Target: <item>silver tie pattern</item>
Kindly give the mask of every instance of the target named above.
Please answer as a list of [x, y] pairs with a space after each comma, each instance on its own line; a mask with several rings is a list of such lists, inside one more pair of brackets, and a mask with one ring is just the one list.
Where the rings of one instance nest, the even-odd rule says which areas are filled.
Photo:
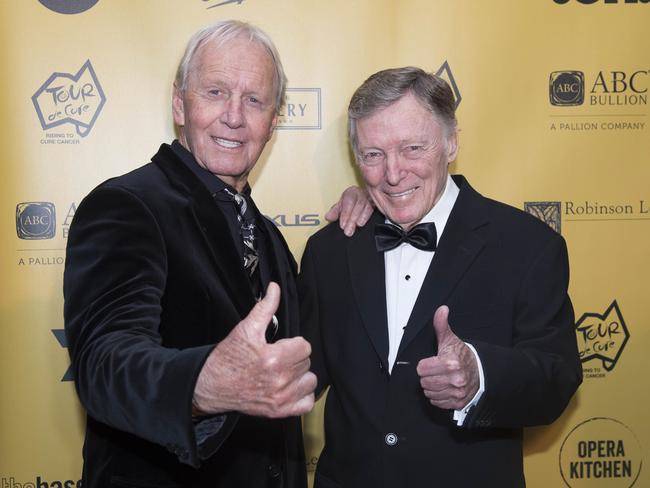
[[255, 234], [255, 224], [254, 217], [249, 210], [245, 196], [239, 193], [234, 193], [226, 187], [224, 190], [234, 200], [237, 210], [237, 218], [240, 226], [240, 230], [244, 247], [243, 256], [243, 265], [248, 274], [256, 296], [259, 300], [261, 289], [258, 273], [259, 258]]
[[[255, 233], [256, 230], [254, 216], [249, 210], [247, 201], [244, 195], [238, 193], [236, 194], [226, 188], [224, 190], [235, 202], [237, 209], [237, 216], [240, 228], [244, 249], [243, 255], [244, 259], [244, 268], [248, 273], [249, 278], [255, 298], [259, 301], [262, 297], [262, 284], [259, 272], [259, 258]], [[272, 342], [276, 338], [279, 327], [279, 323], [275, 313], [266, 331], [266, 338], [268, 342]]]

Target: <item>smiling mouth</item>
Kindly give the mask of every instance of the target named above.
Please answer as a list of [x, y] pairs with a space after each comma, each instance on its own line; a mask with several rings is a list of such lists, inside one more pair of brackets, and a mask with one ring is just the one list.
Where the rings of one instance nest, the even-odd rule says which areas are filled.
[[398, 198], [408, 196], [417, 190], [417, 187], [403, 191], [403, 192], [396, 193], [386, 192], [389, 197], [394, 198]]
[[213, 141], [217, 143], [220, 146], [225, 148], [232, 149], [240, 147], [243, 143], [240, 141], [231, 140], [217, 137], [212, 137]]

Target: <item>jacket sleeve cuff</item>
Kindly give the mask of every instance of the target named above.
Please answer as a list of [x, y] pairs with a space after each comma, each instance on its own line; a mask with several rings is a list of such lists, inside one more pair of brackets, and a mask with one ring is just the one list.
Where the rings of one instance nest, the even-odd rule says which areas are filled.
[[470, 402], [463, 408], [459, 410], [454, 410], [453, 419], [456, 423], [457, 426], [463, 426], [466, 417], [472, 408], [477, 405], [485, 390], [485, 382], [482, 364], [479, 356], [475, 348], [470, 343], [466, 343], [474, 355], [476, 360], [479, 373], [479, 388], [478, 390]]

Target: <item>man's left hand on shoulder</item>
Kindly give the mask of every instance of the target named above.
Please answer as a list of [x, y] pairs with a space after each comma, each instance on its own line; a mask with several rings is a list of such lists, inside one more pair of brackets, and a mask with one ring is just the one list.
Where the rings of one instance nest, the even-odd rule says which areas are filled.
[[372, 202], [366, 190], [355, 186], [350, 186], [342, 194], [338, 202], [333, 205], [325, 215], [326, 220], [333, 222], [338, 220], [341, 228], [348, 237], [352, 236], [358, 227], [364, 226], [368, 221], [374, 209]]

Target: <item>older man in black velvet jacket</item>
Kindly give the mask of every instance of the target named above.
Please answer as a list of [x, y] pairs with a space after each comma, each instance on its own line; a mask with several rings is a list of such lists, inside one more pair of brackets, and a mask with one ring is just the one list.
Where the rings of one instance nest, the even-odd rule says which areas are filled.
[[243, 22], [227, 21], [202, 29], [190, 40], [174, 84], [173, 114], [180, 133], [179, 141], [162, 145], [149, 164], [98, 186], [81, 202], [70, 229], [64, 281], [66, 331], [78, 395], [88, 414], [84, 454], [84, 487], [306, 487], [306, 477], [299, 416], [312, 408], [316, 378], [309, 372], [310, 345], [299, 335], [295, 263], [278, 229], [260, 214], [250, 196], [247, 177], [272, 134], [284, 92], [285, 78], [276, 49], [265, 33]]

